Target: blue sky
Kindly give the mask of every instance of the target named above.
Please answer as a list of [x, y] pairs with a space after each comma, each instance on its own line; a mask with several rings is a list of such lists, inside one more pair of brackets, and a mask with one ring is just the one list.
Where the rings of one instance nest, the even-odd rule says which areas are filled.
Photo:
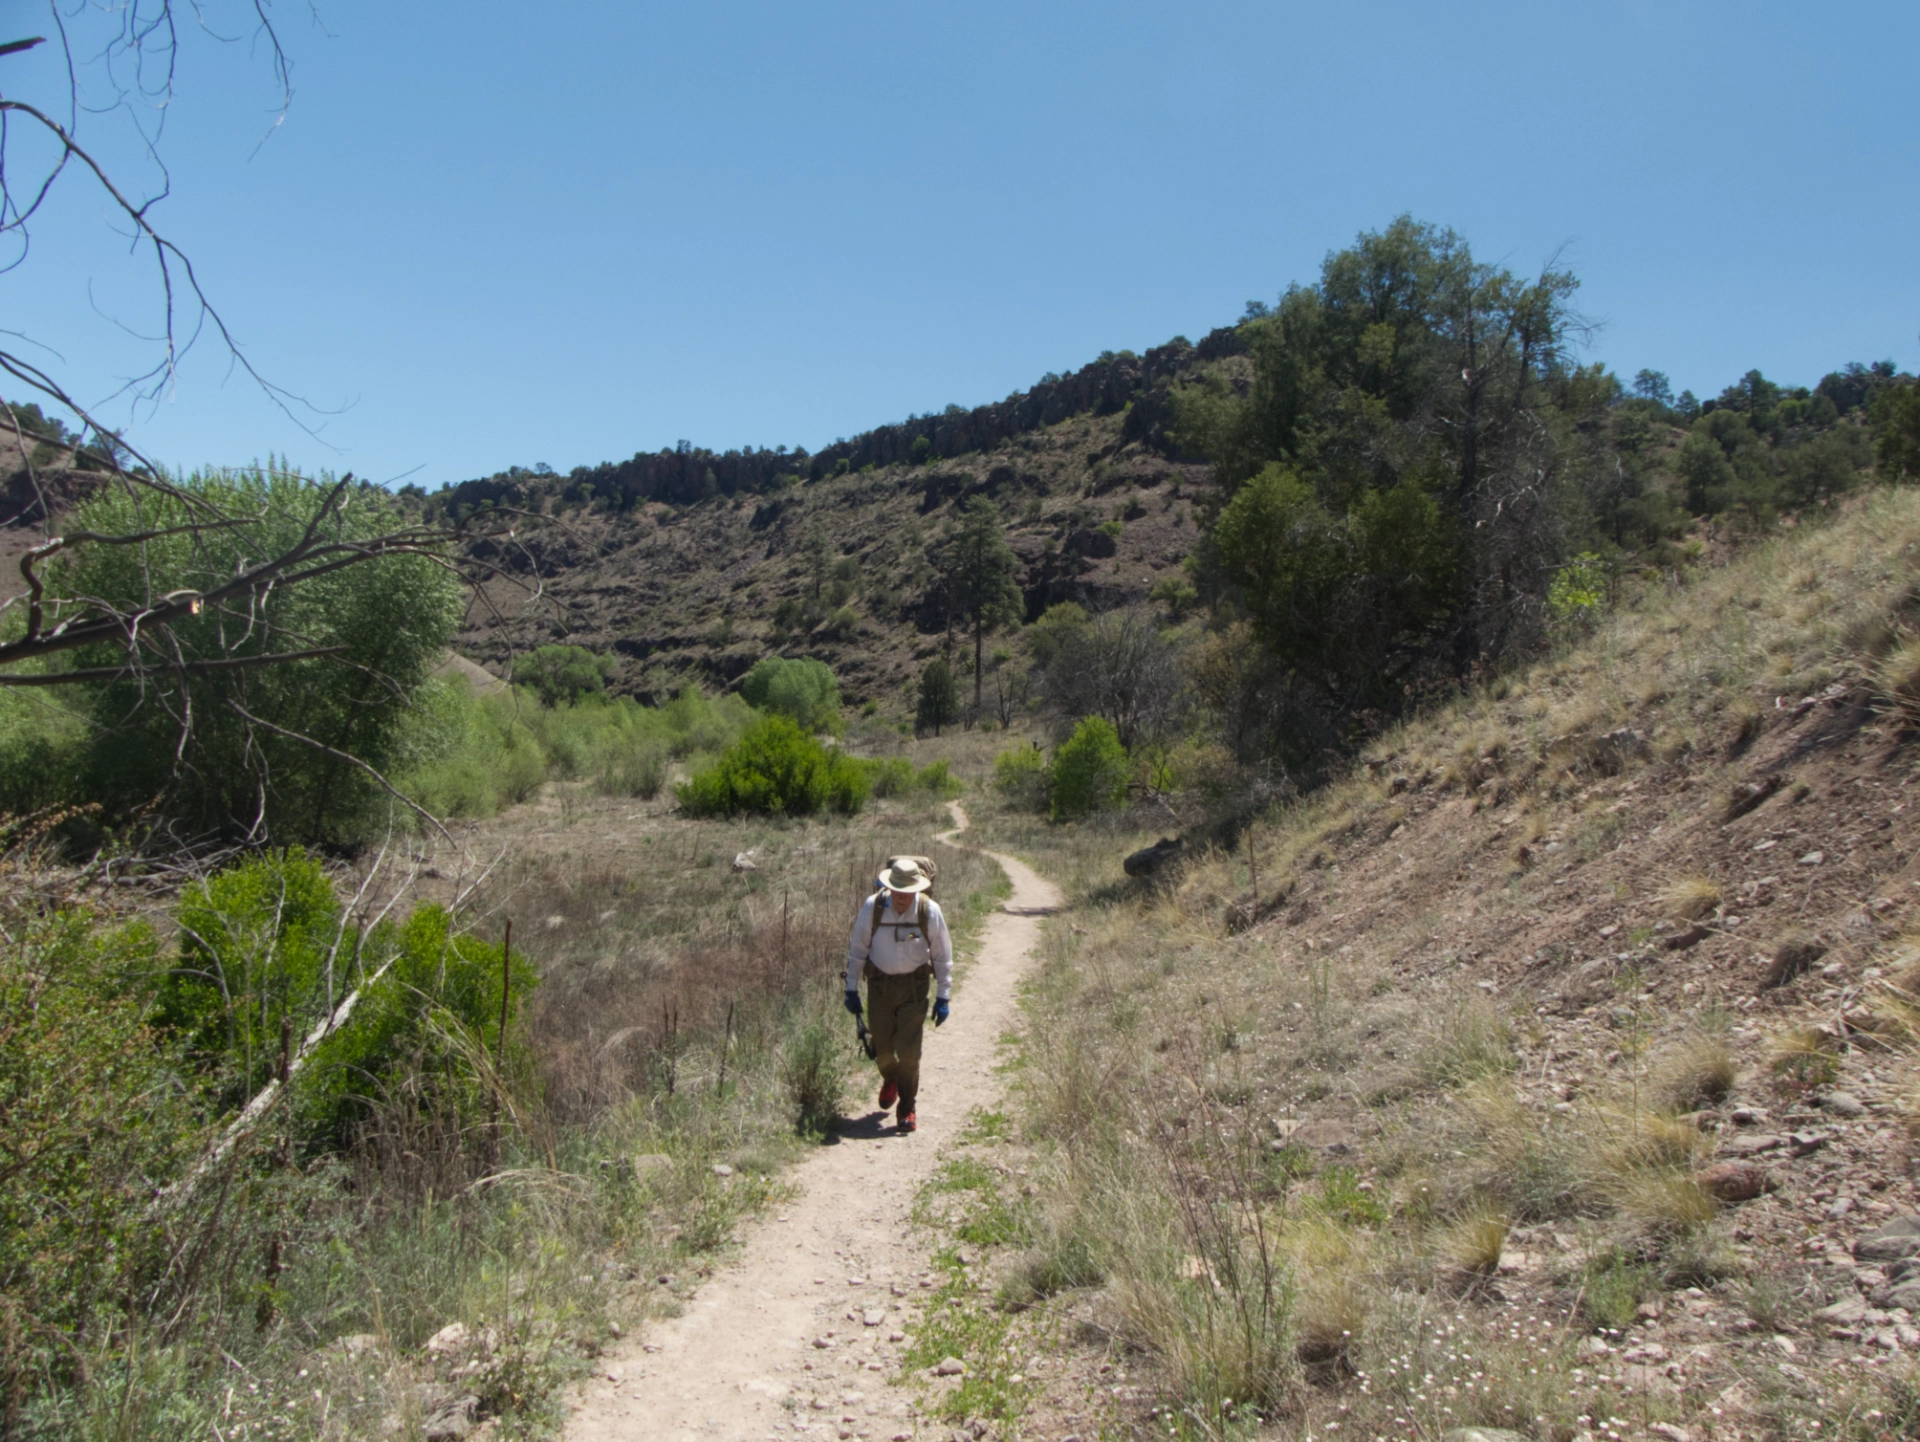
[[[159, 405], [107, 410], [149, 454], [181, 466], [283, 453], [302, 465], [436, 485], [518, 464], [568, 468], [672, 444], [817, 446], [914, 412], [991, 401], [1099, 354], [1202, 333], [1315, 273], [1324, 255], [1403, 212], [1457, 229], [1483, 258], [1531, 272], [1556, 253], [1583, 281], [1577, 305], [1600, 325], [1590, 353], [1627, 377], [1646, 365], [1707, 396], [1752, 368], [1801, 384], [1850, 359], [1920, 363], [1920, 141], [1908, 110], [1920, 6], [1654, 3], [1039, 3], [409, 4], [316, 0], [320, 25], [287, 0], [274, 10], [295, 64], [295, 103], [276, 129], [274, 85], [255, 47], [188, 32], [162, 147], [173, 189], [154, 217], [186, 250], [255, 365], [320, 409], [294, 425], [203, 342]], [[98, 195], [69, 179], [38, 226], [29, 258], [0, 280], [10, 320], [83, 398], [102, 398], [151, 351], [129, 334], [153, 328], [149, 275], [112, 233]], [[52, 46], [0, 61], [0, 92], [50, 95]], [[138, 177], [122, 116], [90, 116], [80, 133]], [[2, 0], [7, 36], [45, 31], [45, 7]], [[245, 4], [210, 0], [211, 24], [244, 37]]]

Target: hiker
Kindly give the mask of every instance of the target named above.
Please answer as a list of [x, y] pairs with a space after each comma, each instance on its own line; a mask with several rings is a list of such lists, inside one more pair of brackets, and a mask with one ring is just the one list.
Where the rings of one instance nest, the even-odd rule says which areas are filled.
[[852, 928], [847, 962], [845, 1007], [857, 1020], [863, 1013], [858, 983], [863, 975], [868, 983], [869, 1020], [875, 1058], [883, 1081], [877, 1103], [883, 1111], [897, 1102], [897, 1129], [904, 1133], [915, 1131], [920, 1055], [931, 978], [936, 987], [932, 1014], [936, 1027], [948, 1020], [951, 977], [951, 938], [939, 906], [926, 893], [933, 883], [923, 857], [891, 858], [878, 876], [880, 889], [865, 900]]

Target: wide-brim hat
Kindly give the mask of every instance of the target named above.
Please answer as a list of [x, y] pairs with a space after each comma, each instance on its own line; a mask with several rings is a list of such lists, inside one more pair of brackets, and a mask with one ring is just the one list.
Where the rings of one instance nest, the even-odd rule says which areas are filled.
[[934, 884], [917, 863], [911, 859], [897, 858], [886, 865], [879, 874], [878, 882], [881, 887], [896, 892], [908, 893], [928, 890]]

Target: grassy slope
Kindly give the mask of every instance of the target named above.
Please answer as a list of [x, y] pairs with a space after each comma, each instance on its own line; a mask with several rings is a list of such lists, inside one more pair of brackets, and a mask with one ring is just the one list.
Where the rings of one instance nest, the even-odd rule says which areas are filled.
[[[501, 670], [510, 652], [558, 638], [619, 654], [623, 669], [614, 689], [655, 691], [688, 673], [708, 683], [731, 681], [770, 651], [816, 656], [834, 666], [849, 703], [877, 700], [891, 713], [911, 714], [910, 681], [945, 642], [939, 619], [920, 611], [930, 586], [923, 546], [941, 531], [959, 496], [987, 493], [999, 505], [1032, 608], [1065, 598], [1103, 604], [1143, 598], [1155, 579], [1180, 562], [1197, 536], [1189, 496], [1210, 487], [1208, 466], [1176, 464], [1121, 438], [1122, 416], [1087, 415], [1013, 440], [998, 448], [920, 467], [896, 466], [820, 480], [770, 497], [721, 498], [678, 511], [655, 503], [624, 517], [576, 510], [560, 518], [566, 531], [529, 540], [542, 545], [548, 597], [530, 611], [523, 592], [495, 581], [489, 597], [509, 619], [491, 624], [482, 605], [459, 643], [465, 652]], [[775, 608], [806, 593], [806, 537], [817, 522], [838, 554], [860, 559], [862, 593], [852, 604], [860, 619], [849, 637], [797, 637], [776, 649], [770, 633]], [[1109, 520], [1126, 521], [1116, 544], [1096, 531]]]
[[[1053, 927], [1047, 966], [1033, 991], [1021, 1128], [1039, 1193], [1025, 1208], [1008, 1289], [1059, 1293], [1028, 1316], [1039, 1335], [1077, 1318], [1083, 1349], [1022, 1400], [1030, 1425], [1216, 1435], [1249, 1396], [1270, 1417], [1373, 1438], [1479, 1421], [1557, 1438], [1668, 1425], [1699, 1435], [1881, 1436], [1912, 1421], [1911, 1327], [1882, 1311], [1841, 1326], [1814, 1318], [1817, 1307], [1859, 1295], [1846, 1245], [1917, 1204], [1907, 1156], [1912, 1027], [1887, 981], [1906, 985], [1920, 837], [1910, 736], [1884, 697], [1910, 682], [1904, 635], [1920, 576], [1920, 495], [1864, 496], [1833, 524], [1784, 535], [1679, 589], [1655, 588], [1577, 646], [1385, 739], [1350, 778], [1256, 829], [1260, 920], [1246, 928], [1247, 851], [1196, 858], [1159, 893], [1124, 884], [1117, 862], [1136, 838], [1123, 831], [1056, 831], [982, 807], [983, 830], [1069, 880], [1081, 905]], [[1707, 1166], [1750, 1160], [1776, 1190], [1743, 1204], [1715, 1197]], [[1811, 940], [1825, 951], [1794, 981], [1764, 985], [1783, 945]], [[1852, 1118], [1816, 1106], [1835, 1087], [1865, 1104]], [[1116, 1386], [1095, 1367], [1142, 1368], [1146, 1386]], [[1777, 775], [1778, 789], [1742, 815], [1733, 803]]]

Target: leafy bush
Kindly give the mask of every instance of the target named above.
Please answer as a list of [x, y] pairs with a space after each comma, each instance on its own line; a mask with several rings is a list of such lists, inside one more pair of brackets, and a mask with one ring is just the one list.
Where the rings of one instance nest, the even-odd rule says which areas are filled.
[[[309, 1146], [339, 1147], [396, 1065], [420, 1049], [430, 1016], [436, 1013], [496, 1048], [500, 1021], [501, 948], [453, 932], [447, 912], [436, 906], [421, 907], [403, 924], [384, 923], [361, 939], [346, 925], [341, 905], [318, 862], [296, 849], [249, 858], [187, 890], [176, 913], [183, 939], [178, 965], [163, 979], [155, 1017], [186, 1045], [224, 1106], [238, 1109], [278, 1073], [284, 1045], [295, 1049], [358, 987], [350, 1022], [320, 1044], [294, 1087]], [[524, 960], [515, 970], [513, 994], [524, 995], [537, 978]]]
[[837, 681], [831, 668], [816, 659], [766, 658], [756, 663], [741, 683], [741, 695], [755, 708], [789, 716], [806, 730], [816, 732], [832, 728], [839, 719], [840, 699]]
[[147, 926], [96, 927], [94, 917], [73, 911], [27, 925], [0, 950], [0, 1295], [6, 1299], [7, 1325], [0, 1337], [0, 1383], [13, 1397], [26, 1379], [61, 1374], [100, 1339], [99, 1316], [116, 1311], [147, 1265], [164, 1260], [166, 1237], [152, 1207], [154, 1182], [174, 1176], [200, 1149], [196, 1099], [178, 1085], [178, 1051], [146, 1024], [144, 999], [159, 945]]
[[728, 815], [743, 813], [809, 815], [824, 809], [844, 814], [857, 812], [869, 796], [870, 782], [865, 767], [836, 750], [828, 750], [786, 715], [770, 714], [755, 723], [712, 765], [675, 790], [682, 809], [695, 816]]
[[616, 674], [617, 667], [613, 657], [597, 655], [587, 648], [575, 645], [548, 644], [517, 656], [514, 661], [512, 675], [513, 684], [531, 687], [544, 703], [551, 706], [576, 702], [585, 696], [604, 692], [606, 685]]
[[862, 761], [870, 780], [872, 795], [879, 797], [902, 796], [917, 792], [943, 797], [958, 796], [964, 788], [961, 783], [951, 776], [949, 765], [945, 759], [937, 760], [916, 772], [910, 759], [902, 757]]
[[1121, 804], [1124, 799], [1129, 772], [1128, 755], [1112, 725], [1102, 717], [1083, 718], [1070, 739], [1058, 748], [1051, 771], [1050, 800], [1053, 821], [1069, 820]]
[[1043, 753], [1036, 745], [1028, 744], [1008, 749], [996, 756], [994, 764], [994, 784], [997, 790], [1014, 805], [1032, 811], [1044, 811], [1048, 809], [1051, 775]]

